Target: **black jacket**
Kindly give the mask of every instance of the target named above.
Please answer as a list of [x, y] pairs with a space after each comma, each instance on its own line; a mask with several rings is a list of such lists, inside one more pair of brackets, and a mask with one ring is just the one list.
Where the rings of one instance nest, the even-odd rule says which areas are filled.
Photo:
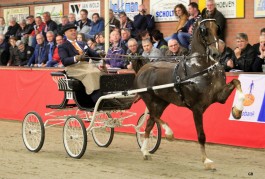
[[18, 50], [18, 54], [17, 52], [18, 58], [18, 64], [16, 65], [22, 66], [27, 65], [27, 64], [29, 60], [33, 54], [34, 52], [34, 48], [30, 46], [25, 45], [25, 50], [22, 52]]
[[234, 51], [230, 48], [229, 47], [225, 47], [223, 52], [220, 56], [220, 60], [219, 61], [223, 66], [226, 72], [230, 71], [231, 69], [231, 67], [227, 66], [227, 64], [228, 60], [232, 59], [233, 55], [234, 55]]
[[134, 25], [136, 33], [136, 34], [142, 31], [147, 30], [149, 31], [149, 33], [153, 30], [155, 29], [155, 23], [154, 16], [149, 14], [145, 15], [141, 15], [140, 12], [138, 15], [134, 16]]
[[14, 26], [10, 26], [9, 25], [8, 30], [5, 35], [7, 42], [8, 40], [11, 36], [15, 36], [17, 32], [17, 31], [19, 28], [20, 27], [18, 23], [17, 22]]

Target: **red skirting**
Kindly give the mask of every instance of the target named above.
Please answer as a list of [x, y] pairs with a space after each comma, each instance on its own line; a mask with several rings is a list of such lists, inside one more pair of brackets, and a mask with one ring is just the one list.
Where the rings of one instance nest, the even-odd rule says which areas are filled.
[[[48, 104], [59, 104], [61, 101], [63, 96], [63, 92], [59, 92], [56, 85], [53, 81], [49, 72], [59, 70], [57, 69], [50, 70], [48, 69], [40, 69], [2, 68], [0, 71], [1, 90], [0, 95], [0, 118], [2, 119], [23, 120], [25, 114], [31, 111], [36, 111], [45, 119], [44, 113], [51, 111], [45, 107]], [[234, 91], [225, 104], [214, 104], [207, 109], [204, 115], [204, 126], [207, 142], [257, 148], [265, 148], [265, 124], [233, 121], [228, 120], [234, 97], [235, 91]], [[193, 140], [197, 140], [196, 132], [191, 111], [186, 108], [182, 108], [172, 105], [170, 105], [165, 111], [162, 117], [163, 120], [166, 121], [173, 130], [175, 138], [180, 139]], [[137, 112], [137, 116], [126, 120], [126, 123], [131, 123], [136, 124], [138, 118], [144, 111], [145, 107], [144, 103], [141, 101], [133, 105], [131, 111]], [[134, 129], [130, 128], [121, 128], [115, 130], [126, 132], [134, 132]], [[227, 76], [227, 82], [238, 76]]]

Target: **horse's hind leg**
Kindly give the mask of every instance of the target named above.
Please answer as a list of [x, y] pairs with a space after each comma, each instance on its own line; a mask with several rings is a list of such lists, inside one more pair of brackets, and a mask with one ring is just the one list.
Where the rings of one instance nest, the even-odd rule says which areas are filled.
[[233, 79], [232, 81], [225, 86], [223, 90], [219, 93], [217, 97], [217, 101], [221, 103], [225, 103], [227, 99], [230, 95], [234, 89], [235, 88], [236, 88], [238, 96], [237, 101], [235, 105], [232, 109], [232, 114], [235, 119], [240, 119], [242, 114], [243, 108], [244, 95], [242, 91], [240, 81], [236, 79]]
[[194, 120], [196, 128], [198, 139], [198, 143], [199, 141], [202, 156], [202, 160], [204, 164], [206, 170], [207, 169], [215, 169], [213, 161], [208, 158], [207, 157], [205, 149], [205, 145], [206, 139], [203, 127], [203, 114], [204, 110], [199, 106], [192, 109], [193, 113]]

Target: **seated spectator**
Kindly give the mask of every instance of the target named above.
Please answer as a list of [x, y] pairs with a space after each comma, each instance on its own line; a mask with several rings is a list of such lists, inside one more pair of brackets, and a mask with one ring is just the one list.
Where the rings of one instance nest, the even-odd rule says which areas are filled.
[[121, 46], [125, 52], [128, 50], [128, 41], [131, 37], [131, 33], [129, 29], [121, 29]]
[[188, 7], [188, 12], [189, 10], [190, 17], [186, 24], [185, 24], [183, 28], [181, 28], [177, 34], [172, 36], [172, 38], [176, 39], [179, 43], [182, 46], [187, 49], [189, 49], [190, 42], [190, 38], [192, 34], [193, 27], [193, 23], [195, 22], [197, 17], [199, 16], [200, 12], [198, 8], [198, 4], [194, 2], [191, 2]]
[[45, 63], [46, 46], [45, 40], [43, 35], [41, 34], [37, 34], [39, 35], [36, 35], [37, 44], [35, 48], [34, 53], [30, 59], [27, 65], [30, 66], [39, 67], [43, 67], [45, 66], [44, 61]]
[[81, 9], [80, 12], [80, 20], [76, 23], [78, 24], [77, 27], [77, 32], [86, 34], [90, 32], [91, 28], [91, 24], [92, 22], [88, 17], [88, 11], [85, 9]]
[[27, 65], [28, 62], [31, 57], [32, 56], [34, 52], [34, 48], [23, 43], [22, 41], [18, 40], [16, 43], [17, 50], [14, 55], [15, 55], [14, 59], [16, 60], [10, 65], [15, 66], [23, 66]]
[[234, 65], [233, 64], [232, 56], [234, 55], [234, 51], [230, 48], [226, 46], [225, 42], [220, 39], [219, 40], [219, 48], [218, 50], [220, 54], [220, 59], [219, 61], [223, 66], [226, 72], [228, 72], [232, 69]]
[[61, 34], [61, 31], [64, 26], [69, 23], [69, 21], [68, 16], [64, 16], [62, 17], [61, 18], [61, 22], [58, 26], [58, 33]]
[[253, 70], [251, 71], [256, 72], [263, 72], [261, 71], [265, 72], [265, 71], [262, 70], [262, 65], [264, 65], [265, 63], [265, 35], [261, 35], [260, 38], [259, 53], [256, 57], [253, 65]]
[[[260, 55], [260, 42], [255, 44], [254, 43], [253, 48], [254, 48], [256, 53], [259, 55]], [[265, 28], [262, 28], [260, 31], [260, 36], [264, 35], [265, 37]]]
[[96, 45], [96, 41], [95, 43], [94, 39], [89, 38], [87, 41], [87, 46], [93, 50], [95, 50]]
[[131, 58], [133, 60], [134, 57], [138, 57], [142, 55], [143, 51], [141, 48], [139, 48], [138, 44], [136, 40], [137, 39], [131, 38], [128, 41], [128, 49], [126, 54], [129, 56], [127, 62], [127, 67], [128, 69], [132, 69], [132, 63], [130, 62]]
[[185, 48], [179, 45], [179, 44], [176, 39], [170, 39], [168, 42], [168, 47], [169, 49], [165, 52], [165, 56], [181, 56], [186, 55], [188, 54], [188, 50]]
[[56, 34], [58, 33], [58, 26], [56, 22], [51, 19], [51, 15], [50, 12], [45, 12], [41, 15], [43, 15], [44, 23], [45, 21], [45, 26], [42, 30], [42, 34], [44, 37], [46, 41], [46, 32], [51, 31], [53, 31], [55, 35]]
[[58, 46], [63, 44], [63, 36], [61, 35], [57, 35], [56, 38], [56, 43], [53, 49], [52, 53], [52, 57], [51, 59], [53, 60], [49, 60], [46, 64], [46, 67], [63, 67], [63, 65], [60, 57], [59, 54]]
[[9, 58], [7, 65], [8, 66], [13, 66], [14, 64], [17, 60], [16, 57], [17, 59], [17, 50], [16, 41], [17, 41], [15, 37], [13, 36], [12, 35], [9, 39], [9, 45], [10, 43], [9, 52], [10, 55]]
[[135, 16], [134, 17], [134, 21], [135, 35], [136, 35], [141, 32], [145, 30], [147, 30], [150, 34], [155, 28], [155, 19], [153, 15], [149, 14], [147, 14], [147, 10], [143, 4], [140, 4], [138, 8], [139, 14]]
[[5, 40], [5, 36], [2, 34], [0, 34], [0, 66], [3, 65], [7, 65], [7, 63], [9, 59], [9, 48], [8, 44]]
[[163, 58], [163, 56], [162, 52], [158, 49], [154, 47], [153, 46], [151, 41], [149, 40], [151, 39], [145, 39], [147, 40], [143, 40], [142, 43], [143, 48], [144, 52], [142, 54], [143, 57], [149, 58], [150, 62], [153, 62], [158, 61], [162, 56]]
[[165, 41], [163, 34], [164, 33], [162, 33], [158, 30], [154, 30], [152, 33], [152, 37], [153, 41], [157, 44], [156, 48], [160, 50], [162, 53], [164, 57], [165, 53], [168, 49], [168, 45], [167, 41]]
[[85, 37], [85, 34], [81, 33], [77, 33], [77, 39], [75, 40], [82, 42], [86, 42], [87, 41]]
[[120, 28], [120, 21], [115, 17], [112, 9], [109, 9], [109, 18], [110, 22], [109, 20], [110, 31], [111, 33], [114, 29], [115, 28], [121, 29]]
[[123, 69], [126, 68], [126, 64], [123, 56], [121, 56], [125, 54], [125, 51], [121, 48], [120, 41], [121, 40], [120, 33], [116, 31], [112, 31], [110, 34], [110, 38], [112, 43], [111, 46], [108, 51], [106, 57], [106, 68], [119, 68]]
[[103, 32], [96, 34], [95, 38], [94, 42], [95, 40], [95, 48], [94, 50], [99, 52], [101, 51], [105, 51], [105, 41], [104, 32]]
[[5, 19], [2, 17], [0, 17], [0, 34], [5, 35], [6, 31], [7, 33], [8, 27], [5, 22]]
[[251, 72], [253, 63], [256, 56], [256, 54], [254, 49], [249, 43], [247, 34], [243, 33], [238, 33], [236, 37], [236, 47], [233, 54], [232, 58], [234, 66], [233, 68], [236, 69], [241, 70], [245, 72]]
[[76, 15], [74, 13], [70, 13], [68, 16], [68, 19], [69, 23], [73, 24], [77, 26], [78, 26], [78, 22], [76, 20]]
[[15, 36], [17, 40], [22, 40], [23, 43], [26, 44], [28, 43], [28, 39], [27, 38], [23, 38], [25, 34], [27, 29], [28, 29], [28, 24], [27, 26], [26, 21], [27, 20], [23, 19], [21, 21], [20, 19], [19, 26], [19, 27], [17, 31]]
[[5, 35], [6, 40], [8, 41], [9, 38], [13, 36], [15, 37], [16, 35], [17, 30], [19, 29], [19, 25], [16, 21], [16, 17], [15, 19], [14, 17], [10, 19], [9, 22], [9, 26], [7, 31]]
[[43, 29], [44, 29], [45, 25], [45, 23], [43, 22], [41, 17], [39, 16], [38, 15], [35, 19], [36, 26], [35, 24], [34, 27], [34, 31], [32, 31], [31, 35], [33, 36], [32, 39], [32, 45], [30, 46], [35, 47], [37, 43], [36, 39], [36, 35], [41, 34]]
[[55, 42], [55, 35], [52, 31], [48, 31], [46, 34], [47, 42], [45, 46], [45, 54], [43, 64], [44, 64], [43, 67], [45, 66], [49, 67], [53, 67], [54, 63], [53, 58], [54, 51], [56, 47]]
[[33, 15], [30, 15], [26, 17], [27, 25], [27, 26], [24, 32], [23, 39], [26, 39], [23, 41], [28, 42], [28, 45], [31, 46], [32, 46], [33, 42], [33, 39], [35, 34], [34, 29], [35, 31], [34, 27], [36, 27], [36, 25], [35, 20]]
[[207, 0], [206, 3], [206, 8], [202, 10], [202, 17], [205, 18], [211, 18], [216, 19], [216, 22], [220, 29], [220, 31], [219, 38], [223, 40], [224, 42], [225, 34], [226, 18], [224, 16], [221, 12], [217, 10], [215, 1], [213, 0]]
[[131, 36], [134, 37], [136, 36], [135, 30], [132, 20], [127, 17], [126, 13], [123, 11], [119, 13], [120, 23], [120, 29], [124, 29], [122, 28], [129, 29], [131, 32]]
[[91, 30], [90, 30], [88, 34], [85, 34], [87, 38], [94, 38], [95, 34], [102, 32], [104, 29], [104, 22], [103, 18], [99, 17], [99, 14], [98, 13], [94, 13], [92, 16]]

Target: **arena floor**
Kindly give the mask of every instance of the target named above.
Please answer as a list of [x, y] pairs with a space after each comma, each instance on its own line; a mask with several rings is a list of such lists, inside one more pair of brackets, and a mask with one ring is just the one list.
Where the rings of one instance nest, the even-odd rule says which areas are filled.
[[67, 156], [63, 145], [62, 136], [62, 127], [49, 128], [46, 132], [46, 137], [44, 145], [42, 149], [39, 153], [30, 153], [24, 146], [21, 135], [21, 123], [16, 121], [10, 121], [0, 120], [0, 179], [11, 179], [20, 178], [18, 179], [47, 178], [53, 179], [70, 178], [111, 178], [134, 179], [141, 178], [146, 179], [150, 178], [154, 179], [159, 178], [202, 179], [223, 179], [238, 178], [243, 179], [247, 178], [256, 179], [260, 179], [265, 178], [265, 149], [250, 149], [219, 145], [207, 144], [208, 157], [213, 160], [217, 169], [216, 171], [205, 171], [201, 161], [199, 145], [194, 142], [176, 140], [172, 142], [162, 140], [159, 150], [152, 156], [152, 160], [144, 161], [138, 146], [134, 135], [116, 133], [112, 144], [107, 148], [99, 148], [94, 143], [90, 134], [88, 138], [88, 145], [85, 155], [80, 159], [73, 159]]

